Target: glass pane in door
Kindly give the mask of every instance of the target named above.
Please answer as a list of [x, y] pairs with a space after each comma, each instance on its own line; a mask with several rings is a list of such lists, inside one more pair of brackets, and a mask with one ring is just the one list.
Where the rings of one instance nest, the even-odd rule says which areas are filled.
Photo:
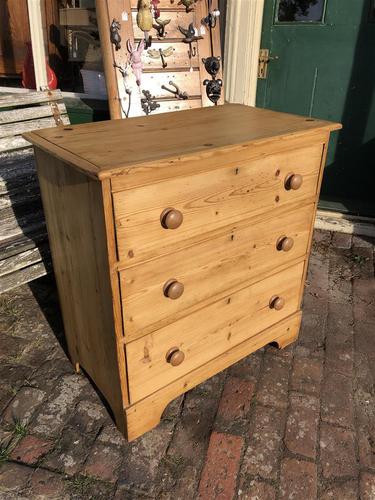
[[312, 23], [323, 22], [325, 7], [325, 0], [279, 0], [277, 8], [276, 19], [277, 24], [285, 22], [290, 23], [294, 22], [305, 23]]

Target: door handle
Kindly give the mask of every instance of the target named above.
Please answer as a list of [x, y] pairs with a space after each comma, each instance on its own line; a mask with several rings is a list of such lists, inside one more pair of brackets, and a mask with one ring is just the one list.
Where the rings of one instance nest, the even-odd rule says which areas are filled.
[[258, 74], [258, 78], [261, 79], [265, 79], [267, 78], [268, 68], [268, 63], [272, 60], [276, 60], [280, 58], [277, 56], [270, 56], [269, 51], [269, 49], [260, 49], [259, 55]]

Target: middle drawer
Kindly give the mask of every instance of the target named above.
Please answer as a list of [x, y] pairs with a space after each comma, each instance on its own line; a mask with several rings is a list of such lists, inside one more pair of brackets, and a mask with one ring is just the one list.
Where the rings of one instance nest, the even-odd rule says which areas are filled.
[[305, 255], [307, 250], [314, 205], [310, 204], [292, 212], [288, 209], [273, 211], [256, 219], [244, 221], [242, 225], [230, 226], [214, 238], [165, 256], [120, 271], [125, 337], [127, 341], [133, 340], [175, 321], [181, 317], [211, 302], [226, 291], [251, 281], [258, 276], [273, 270]]

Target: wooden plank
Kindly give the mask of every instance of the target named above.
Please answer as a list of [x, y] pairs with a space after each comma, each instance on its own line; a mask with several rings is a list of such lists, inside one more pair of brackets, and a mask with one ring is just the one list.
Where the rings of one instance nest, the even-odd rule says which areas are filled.
[[[296, 266], [239, 291], [151, 334], [126, 345], [128, 366], [130, 397], [132, 403], [138, 401], [209, 361], [261, 331], [286, 318], [298, 310], [298, 302], [304, 265], [302, 262]], [[179, 366], [173, 366], [167, 362], [166, 355], [171, 348], [176, 348], [184, 353], [185, 359]], [[278, 296], [284, 298], [285, 304], [281, 310], [275, 310], [269, 306], [272, 296]]]
[[285, 347], [297, 338], [301, 320], [301, 313], [299, 312], [237, 345], [219, 356], [210, 360], [205, 364], [192, 371], [186, 375], [175, 380], [166, 387], [129, 407], [126, 411], [127, 425], [127, 436], [128, 440], [133, 440], [150, 430], [158, 424], [167, 404], [184, 392], [188, 391], [208, 378], [216, 374], [260, 348], [272, 342], [276, 342], [281, 347]]
[[7, 275], [24, 268], [38, 263], [43, 260], [44, 262], [49, 260], [49, 249], [47, 244], [43, 246], [37, 247], [27, 250], [16, 255], [0, 260], [0, 277]]
[[27, 211], [23, 210], [23, 213], [14, 213], [13, 208], [2, 209], [0, 216], [2, 223], [0, 227], [0, 242], [6, 242], [21, 234], [28, 234], [45, 225], [43, 211], [41, 208], [34, 208], [34, 206], [30, 204]]
[[[297, 202], [315, 195], [322, 150], [321, 144], [290, 152], [263, 158], [250, 162], [236, 162], [234, 167], [230, 166], [215, 170], [214, 178], [210, 172], [183, 178], [172, 178], [161, 185], [150, 185], [123, 192], [114, 192], [113, 197], [119, 257], [127, 265], [135, 264], [141, 261], [174, 252], [188, 244], [189, 240], [196, 237], [207, 238], [210, 232], [253, 216]], [[182, 213], [184, 220], [177, 230], [164, 229], [160, 221], [161, 212], [169, 206]], [[303, 183], [299, 190], [286, 190], [284, 186], [285, 179], [291, 172], [302, 175]]]
[[0, 139], [0, 153], [13, 151], [28, 148], [30, 147], [30, 142], [20, 136], [10, 136], [12, 137], [7, 137]]
[[[5, 138], [16, 136], [17, 137], [24, 133], [35, 130], [43, 128], [54, 127], [56, 128], [56, 121], [52, 116], [47, 117], [14, 123], [4, 124], [0, 126], [0, 139]], [[67, 115], [61, 117], [62, 121], [64, 125], [68, 125], [70, 123]]]
[[170, 57], [165, 57], [165, 62], [167, 65], [167, 71], [178, 68], [180, 69], [189, 70], [190, 67], [195, 68], [199, 68], [197, 44], [196, 42], [192, 44], [193, 50], [196, 49], [196, 55], [191, 60], [191, 65], [187, 54], [190, 47], [186, 44], [177, 42], [163, 43], [159, 41], [154, 41], [150, 49], [144, 51], [142, 55], [142, 61], [146, 71], [151, 69], [153, 71], [162, 69], [162, 62], [160, 56], [156, 59], [150, 56], [149, 50], [158, 52], [160, 48], [165, 51], [171, 47], [174, 51]]
[[[166, 25], [165, 30], [166, 32], [166, 36], [163, 40], [167, 41], [172, 40], [182, 40], [185, 36], [179, 31], [178, 27], [179, 25], [186, 29], [190, 23], [195, 21], [195, 16], [194, 12], [187, 14], [183, 10], [173, 12], [173, 11], [164, 12], [160, 17], [161, 20], [165, 20], [170, 19], [170, 23]], [[134, 32], [134, 37], [138, 40], [144, 38], [144, 34], [137, 25], [136, 21], [137, 11], [132, 12]], [[159, 40], [156, 29], [153, 29], [151, 33], [153, 40], [152, 48], [154, 47], [154, 43]]]
[[[122, 109], [120, 100], [122, 100], [125, 108], [127, 107], [127, 96], [124, 87], [123, 79], [119, 70], [113, 66], [115, 61], [117, 65], [125, 68], [129, 54], [126, 47], [127, 40], [133, 40], [134, 38], [131, 13], [130, 0], [96, 0], [96, 11], [102, 51], [103, 57], [103, 63], [106, 81], [110, 113], [112, 120], [125, 117]], [[122, 49], [117, 51], [110, 40], [110, 26], [113, 19], [116, 19], [121, 25]], [[132, 99], [131, 116], [142, 115], [142, 110], [140, 104], [140, 100]], [[134, 77], [130, 77], [127, 85], [131, 88], [134, 97], [138, 92], [138, 88]]]
[[[244, 220], [242, 224], [229, 227], [219, 235], [166, 256], [128, 268], [120, 272], [125, 335], [128, 342], [165, 326], [189, 314], [194, 310], [201, 309], [227, 290], [240, 285], [249, 285], [267, 272], [276, 272], [277, 269], [305, 256], [309, 240], [314, 204], [296, 206], [292, 209], [275, 210], [249, 222]], [[164, 285], [173, 278], [184, 285], [184, 294], [176, 300], [167, 299], [163, 292]], [[277, 243], [280, 237], [293, 238], [294, 245], [290, 251], [278, 250]]]
[[37, 168], [48, 229], [51, 251], [62, 310], [66, 338], [73, 365], [79, 364], [89, 375], [112, 408], [118, 427], [124, 430], [123, 389], [119, 376], [117, 350], [113, 309], [104, 203], [101, 184], [80, 173], [40, 150], [36, 149]]
[[[34, 119], [38, 119], [52, 116], [52, 112], [50, 104], [39, 106], [35, 106], [28, 108], [21, 108], [17, 109], [7, 110], [0, 112], [0, 125], [5, 124], [24, 121]], [[66, 108], [64, 103], [57, 103], [58, 109], [61, 115], [65, 115], [67, 113]]]
[[5, 275], [0, 277], [0, 294], [11, 290], [17, 288], [22, 285], [29, 282], [41, 277], [45, 275], [49, 272], [44, 263], [43, 262], [39, 262], [30, 266], [19, 270], [13, 273]]
[[[174, 11], [181, 11], [185, 12], [185, 8], [183, 5], [179, 5], [179, 0], [160, 0], [160, 4], [159, 2], [158, 6], [161, 10]], [[136, 11], [137, 9], [138, 0], [131, 0], [131, 8]]]
[[358, 216], [323, 210], [318, 210], [315, 222], [315, 228], [323, 230], [339, 232], [361, 236], [368, 236], [374, 238], [375, 236], [375, 219], [370, 217]]
[[47, 240], [47, 233], [45, 227], [41, 227], [39, 230], [29, 233], [29, 235], [21, 233], [21, 234], [12, 239], [7, 239], [7, 241], [0, 244], [0, 260], [8, 258], [28, 250], [30, 250], [41, 244]]
[[13, 207], [18, 207], [19, 205], [23, 205], [28, 202], [34, 202], [40, 199], [40, 192], [38, 183], [35, 177], [33, 182], [27, 182], [24, 186], [23, 183], [20, 187], [9, 189], [6, 194], [0, 194], [0, 211], [3, 209]]
[[[205, 168], [206, 160], [214, 154], [216, 162], [224, 151], [229, 154], [235, 152], [241, 158], [241, 151], [249, 157], [253, 154], [270, 154], [274, 151], [285, 149], [285, 142], [304, 139], [309, 142], [317, 140], [314, 136], [325, 137], [326, 132], [340, 128], [339, 124], [234, 104], [226, 105], [136, 118], [132, 121], [124, 120], [77, 125], [56, 129], [45, 130], [26, 135], [27, 140], [49, 150], [66, 161], [71, 162], [78, 168], [87, 168], [90, 176], [95, 165], [98, 177], [102, 178], [124, 172], [131, 173], [129, 181], [133, 175], [144, 174], [148, 179], [152, 178], [152, 170], [162, 168], [166, 165], [173, 166], [167, 175], [178, 175], [179, 168], [185, 161], [188, 166], [194, 156], [201, 161], [201, 170]], [[147, 149], [144, 142], [144, 135], [147, 134]], [[185, 164], [185, 176], [189, 172]]]
[[163, 85], [174, 90], [169, 82], [171, 81], [178, 86], [181, 90], [188, 93], [189, 97], [200, 96], [200, 77], [198, 71], [182, 71], [176, 72], [170, 71], [172, 72], [159, 72], [149, 73], [147, 72], [143, 74], [142, 79], [144, 88], [148, 90], [157, 98], [163, 97], [167, 98], [171, 98], [172, 94], [161, 87]]
[[[12, 152], [17, 154], [11, 158], [11, 157], [4, 154], [0, 156], [0, 195], [3, 195], [18, 187], [26, 185], [31, 182], [36, 180], [36, 176], [35, 165], [32, 148], [29, 148], [29, 150], [16, 151]], [[28, 154], [23, 154], [26, 151]]]
[[18, 0], [16, 1], [2, 1], [0, 4], [0, 45], [1, 49], [0, 68], [0, 75], [3, 77], [19, 77], [23, 67], [26, 51], [26, 43], [30, 41], [30, 32], [27, 0]]
[[47, 103], [47, 102], [63, 100], [62, 95], [60, 90], [49, 90], [47, 91], [28, 92], [22, 93], [11, 93], [4, 95], [0, 95], [0, 108], [9, 108], [34, 104]]
[[172, 100], [158, 100], [160, 107], [156, 109], [153, 113], [156, 114], [179, 111], [189, 109], [194, 109], [202, 107], [202, 102], [200, 98], [199, 99], [179, 100], [176, 99]]

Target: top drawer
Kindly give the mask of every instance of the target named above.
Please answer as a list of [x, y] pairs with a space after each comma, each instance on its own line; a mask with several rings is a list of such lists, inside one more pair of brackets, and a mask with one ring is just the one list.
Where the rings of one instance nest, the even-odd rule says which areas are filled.
[[[207, 236], [207, 233], [249, 217], [277, 207], [315, 196], [317, 191], [317, 184], [322, 155], [322, 144], [291, 152], [283, 153], [248, 162], [244, 161], [215, 170], [186, 177], [173, 178], [169, 180], [124, 191], [113, 193], [113, 198], [119, 260], [126, 266], [171, 252]], [[294, 183], [292, 187], [288, 183], [293, 175]], [[169, 214], [169, 219], [163, 219], [163, 214]], [[167, 225], [179, 227], [171, 229]]]

